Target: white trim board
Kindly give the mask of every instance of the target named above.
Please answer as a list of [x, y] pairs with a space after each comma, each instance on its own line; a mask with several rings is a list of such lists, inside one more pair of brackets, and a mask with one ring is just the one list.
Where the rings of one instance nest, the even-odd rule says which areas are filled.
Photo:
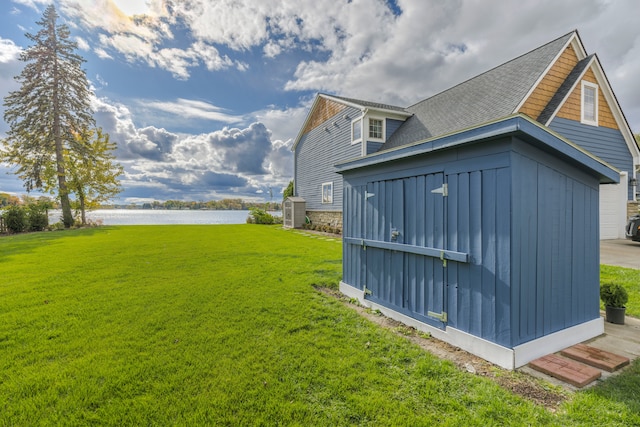
[[486, 340], [451, 327], [447, 327], [443, 330], [424, 323], [398, 312], [365, 299], [364, 292], [341, 281], [339, 289], [343, 294], [351, 298], [356, 298], [363, 306], [379, 311], [386, 316], [422, 331], [429, 333], [435, 338], [460, 348], [482, 358], [503, 368], [512, 370], [522, 366], [539, 357], [556, 352], [604, 333], [604, 323], [602, 318], [595, 319], [525, 343], [511, 349]]

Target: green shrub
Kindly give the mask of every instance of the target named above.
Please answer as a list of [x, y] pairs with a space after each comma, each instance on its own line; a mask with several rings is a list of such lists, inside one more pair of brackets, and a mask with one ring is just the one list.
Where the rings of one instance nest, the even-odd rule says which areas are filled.
[[46, 207], [41, 204], [32, 204], [26, 207], [28, 217], [28, 231], [42, 231], [46, 229], [49, 225], [48, 220], [48, 215]]
[[3, 216], [6, 226], [9, 231], [13, 233], [19, 233], [27, 230], [28, 226], [28, 219], [25, 210], [22, 206], [12, 205], [6, 208], [5, 208]]
[[628, 294], [626, 290], [622, 285], [615, 283], [603, 283], [600, 288], [600, 297], [604, 303], [605, 307], [625, 307], [628, 300]]
[[272, 224], [276, 223], [274, 217], [263, 209], [255, 208], [251, 208], [250, 211], [249, 216], [247, 219], [247, 223], [260, 224]]

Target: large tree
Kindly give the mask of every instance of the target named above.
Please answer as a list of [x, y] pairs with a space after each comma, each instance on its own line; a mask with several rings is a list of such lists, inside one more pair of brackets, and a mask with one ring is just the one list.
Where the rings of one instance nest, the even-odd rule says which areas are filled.
[[42, 189], [47, 170], [55, 169], [58, 196], [61, 204], [64, 227], [70, 227], [73, 223], [65, 165], [65, 151], [80, 157], [87, 156], [86, 138], [76, 138], [78, 134], [94, 125], [90, 103], [91, 92], [85, 72], [81, 67], [85, 59], [75, 53], [78, 44], [70, 40], [69, 27], [57, 23], [59, 17], [52, 3], [45, 10], [41, 21], [36, 22], [42, 28], [35, 35], [28, 33], [24, 35], [34, 44], [21, 53], [20, 60], [26, 63], [21, 74], [15, 78], [21, 85], [20, 89], [6, 95], [4, 119], [11, 126], [3, 143], [5, 152], [0, 152], [2, 160], [17, 167], [16, 174], [23, 180], [26, 190]]

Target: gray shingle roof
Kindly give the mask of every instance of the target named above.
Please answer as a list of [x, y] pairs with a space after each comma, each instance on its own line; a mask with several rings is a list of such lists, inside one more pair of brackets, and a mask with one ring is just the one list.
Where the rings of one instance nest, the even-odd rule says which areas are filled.
[[405, 109], [413, 114], [387, 141], [380, 151], [416, 142], [421, 140], [446, 134], [511, 115], [539, 78], [574, 34], [571, 32], [523, 55]]
[[379, 109], [389, 110], [394, 111], [406, 112], [406, 108], [402, 107], [379, 103], [350, 98], [327, 94], [327, 96], [341, 100], [364, 107]]

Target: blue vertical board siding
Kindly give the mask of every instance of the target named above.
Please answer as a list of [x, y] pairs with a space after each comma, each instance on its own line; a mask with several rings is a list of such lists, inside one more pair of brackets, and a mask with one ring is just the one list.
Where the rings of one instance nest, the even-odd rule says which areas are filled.
[[[436, 327], [444, 327], [444, 323], [428, 314], [447, 312], [447, 325], [503, 346], [512, 347], [598, 317], [598, 247], [598, 178], [515, 137], [508, 137], [494, 142], [475, 145], [471, 150], [457, 149], [441, 154], [428, 154], [357, 171], [345, 173], [345, 238], [356, 236], [369, 240], [371, 245], [362, 250], [360, 244], [346, 243], [344, 275], [346, 282], [363, 290], [365, 285], [373, 293], [364, 297]], [[403, 245], [441, 249], [468, 254], [468, 262], [448, 261], [445, 267], [439, 257], [419, 254], [403, 249]], [[448, 197], [432, 192], [448, 184]], [[400, 234], [392, 238], [392, 229]], [[399, 244], [388, 248], [383, 244]]]
[[470, 323], [468, 332], [474, 335], [482, 337], [482, 266], [483, 262], [482, 243], [482, 237], [483, 233], [482, 226], [482, 172], [478, 171], [474, 171], [470, 173], [470, 197], [468, 202], [470, 209], [470, 253], [471, 257], [470, 270], [470, 299], [468, 308], [470, 312]]
[[[359, 109], [348, 107], [315, 128], [303, 135], [300, 139], [294, 153], [294, 160], [295, 168], [294, 175], [295, 195], [305, 199], [307, 210], [343, 211], [343, 179], [341, 175], [336, 173], [334, 165], [344, 160], [361, 156], [362, 152], [362, 144], [351, 144], [351, 121], [343, 119], [345, 115], [354, 119], [362, 114]], [[333, 204], [322, 204], [322, 183], [333, 182]]]
[[[512, 264], [512, 298], [511, 315], [513, 330], [512, 345], [517, 345], [596, 318], [600, 315], [593, 307], [598, 301], [599, 278], [598, 237], [594, 231], [598, 226], [598, 182], [596, 178], [581, 175], [575, 168], [541, 153], [535, 159], [529, 153], [513, 155], [513, 216], [514, 220], [511, 250]], [[536, 182], [535, 191], [531, 191], [531, 182]]]
[[511, 171], [508, 167], [496, 170], [496, 234], [496, 290], [495, 313], [495, 342], [509, 347], [511, 341], [511, 270], [512, 266], [511, 257], [511, 219], [512, 215], [511, 196]]
[[[633, 157], [621, 132], [618, 130], [600, 126], [591, 126], [575, 121], [562, 118], [554, 118], [549, 125], [550, 128], [621, 171], [629, 172], [629, 176], [633, 176]], [[628, 199], [633, 200], [632, 188], [629, 187]]]
[[[459, 233], [458, 218], [459, 209], [458, 204], [459, 197], [458, 174], [451, 174], [446, 177], [449, 190], [446, 213], [447, 214], [446, 225], [446, 238], [445, 247], [453, 251], [466, 252], [459, 250], [458, 237]], [[448, 324], [454, 327], [457, 323], [458, 319], [458, 303], [459, 275], [460, 263], [451, 262], [447, 268], [446, 287], [446, 305], [448, 316]]]

